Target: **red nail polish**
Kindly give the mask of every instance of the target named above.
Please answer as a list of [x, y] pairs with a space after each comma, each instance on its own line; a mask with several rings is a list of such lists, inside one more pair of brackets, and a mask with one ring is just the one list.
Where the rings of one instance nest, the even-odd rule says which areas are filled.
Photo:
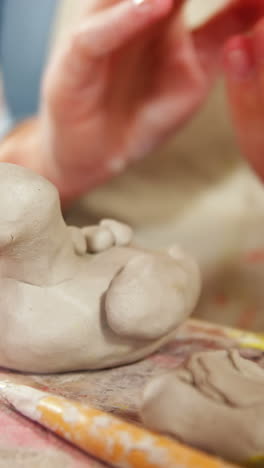
[[252, 45], [250, 37], [237, 36], [229, 41], [225, 48], [224, 57], [224, 65], [226, 72], [231, 78], [240, 80], [243, 79], [247, 79], [254, 70], [254, 60], [252, 50]]

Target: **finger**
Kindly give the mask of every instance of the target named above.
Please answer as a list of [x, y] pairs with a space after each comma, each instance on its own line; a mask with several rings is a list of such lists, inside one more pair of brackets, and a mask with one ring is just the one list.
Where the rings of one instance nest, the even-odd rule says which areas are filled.
[[196, 50], [199, 55], [201, 63], [206, 71], [213, 73], [219, 63], [217, 59], [226, 40], [232, 36], [242, 33], [250, 29], [261, 16], [264, 16], [264, 4], [263, 0], [232, 0], [232, 2], [202, 26], [197, 29], [193, 34]]
[[[159, 89], [159, 96], [149, 112], [154, 117], [150, 117], [151, 125], [158, 126], [157, 120], [162, 114], [167, 116], [163, 118], [164, 128], [168, 133], [174, 128], [185, 123], [200, 106], [214, 81], [219, 67], [222, 48], [227, 38], [239, 31], [243, 31], [249, 28], [264, 11], [264, 2], [260, 0], [233, 0], [225, 8], [190, 35], [184, 28], [180, 28], [180, 22], [174, 24], [170, 35], [171, 41], [165, 52], [167, 66], [163, 68], [168, 79], [163, 80], [165, 93]], [[174, 79], [169, 82], [172, 76]]]
[[79, 50], [89, 56], [96, 57], [100, 57], [114, 51], [158, 20], [166, 16], [173, 6], [173, 0], [124, 0], [88, 18], [80, 27], [76, 32], [73, 40], [76, 46], [76, 50]]
[[[57, 56], [47, 74], [44, 83], [43, 92], [46, 97], [54, 106], [57, 110], [61, 108], [60, 101], [64, 100], [72, 90], [77, 91], [81, 89], [88, 90], [89, 96], [85, 96], [86, 102], [90, 102], [91, 108], [101, 94], [101, 86], [107, 78], [107, 57], [134, 37], [168, 14], [170, 10], [174, 5], [174, 0], [123, 0], [108, 8], [90, 15], [74, 33], [64, 50], [59, 50]], [[181, 5], [184, 0], [176, 0], [176, 5]]]
[[248, 37], [239, 36], [229, 41], [224, 50], [224, 64], [228, 97], [236, 134], [242, 150], [261, 177], [264, 178], [264, 103], [261, 97], [258, 80], [258, 72], [253, 49], [252, 38]]
[[[91, 14], [102, 11], [105, 11], [106, 9], [118, 4], [122, 2], [124, 0], [100, 0], [100, 2], [97, 0], [87, 0], [88, 2], [88, 6], [84, 4], [83, 13], [85, 15], [91, 16]], [[146, 7], [148, 3], [152, 4], [153, 0], [131, 0], [132, 3], [139, 6], [144, 4], [144, 7]], [[186, 1], [187, 0], [174, 0], [173, 3], [174, 7], [177, 8], [181, 7]], [[160, 7], [164, 7], [164, 4], [163, 6]], [[161, 3], [163, 3], [161, 0]]]
[[[169, 31], [166, 42], [162, 51], [164, 57], [158, 80], [158, 86], [154, 90], [142, 112], [142, 120], [146, 123], [144, 127], [148, 126], [146, 134], [154, 134], [156, 138], [162, 141], [167, 134], [184, 124], [186, 120], [190, 117], [203, 100], [207, 90], [207, 78], [203, 70], [200, 65], [193, 43], [191, 34], [186, 29], [180, 18], [176, 18], [171, 24], [167, 24], [166, 27]], [[139, 122], [138, 129], [140, 133], [141, 122]], [[144, 139], [144, 135], [141, 135], [141, 139]]]

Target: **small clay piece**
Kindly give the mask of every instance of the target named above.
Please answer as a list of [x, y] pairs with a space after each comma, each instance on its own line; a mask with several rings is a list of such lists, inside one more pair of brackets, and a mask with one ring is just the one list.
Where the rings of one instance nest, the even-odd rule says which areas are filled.
[[151, 381], [147, 386], [144, 393], [142, 411], [142, 418], [145, 424], [153, 429], [173, 435], [186, 443], [195, 447], [223, 457], [237, 463], [241, 463], [253, 458], [264, 455], [264, 371], [258, 364], [243, 358], [237, 350], [215, 351], [194, 354], [184, 367], [160, 376]]
[[43, 178], [24, 168], [10, 164], [0, 163], [0, 199], [1, 215], [0, 248], [1, 317], [0, 322], [0, 366], [23, 371], [40, 372], [53, 372], [103, 368], [133, 362], [151, 353], [170, 339], [178, 325], [190, 315], [197, 301], [200, 290], [200, 276], [196, 262], [177, 248], [163, 253], [144, 251], [131, 246], [132, 232], [129, 227], [112, 220], [104, 220], [99, 225], [86, 228], [67, 227], [62, 217], [58, 193], [54, 186]]

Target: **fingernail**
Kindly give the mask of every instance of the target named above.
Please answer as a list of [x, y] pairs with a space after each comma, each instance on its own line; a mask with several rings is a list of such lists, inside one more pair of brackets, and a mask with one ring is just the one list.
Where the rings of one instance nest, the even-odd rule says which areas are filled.
[[264, 63], [264, 21], [262, 20], [256, 27], [253, 33], [253, 42], [254, 52], [256, 60], [260, 63]]
[[254, 70], [254, 61], [252, 52], [252, 48], [250, 38], [244, 37], [238, 37], [232, 39], [227, 45], [225, 49], [224, 60], [224, 66], [227, 73], [231, 78], [240, 80], [247, 79]]
[[145, 10], [143, 9], [147, 9], [148, 10], [152, 5], [152, 3], [148, 0], [132, 0], [132, 2], [136, 7]]
[[132, 3], [137, 7], [144, 10], [146, 9], [148, 10], [152, 10], [156, 12], [164, 13], [164, 14], [169, 11], [172, 6], [173, 2], [172, 0], [132, 0]]

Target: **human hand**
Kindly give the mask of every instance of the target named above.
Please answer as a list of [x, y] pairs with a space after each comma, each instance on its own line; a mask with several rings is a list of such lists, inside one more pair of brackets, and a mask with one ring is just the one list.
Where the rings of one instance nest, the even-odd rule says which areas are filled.
[[[244, 36], [238, 36], [229, 41], [225, 48], [225, 59], [224, 63], [225, 67], [227, 87], [227, 91], [235, 129], [241, 149], [259, 176], [264, 180], [264, 20], [262, 19], [256, 26], [250, 35]], [[263, 4], [263, 19], [264, 18], [264, 6]]]
[[218, 70], [218, 59], [221, 46], [230, 35], [244, 30], [253, 22], [252, 0], [233, 0], [227, 8], [202, 27], [191, 34], [183, 24], [181, 10], [184, 0], [155, 0], [137, 1], [125, 0], [109, 4], [108, 0], [101, 2], [88, 0], [85, 5], [82, 21], [67, 45], [52, 58], [44, 80], [40, 127], [46, 172], [51, 180], [56, 184], [64, 200], [71, 199], [107, 179], [130, 163], [146, 155], [190, 118], [207, 96]]

